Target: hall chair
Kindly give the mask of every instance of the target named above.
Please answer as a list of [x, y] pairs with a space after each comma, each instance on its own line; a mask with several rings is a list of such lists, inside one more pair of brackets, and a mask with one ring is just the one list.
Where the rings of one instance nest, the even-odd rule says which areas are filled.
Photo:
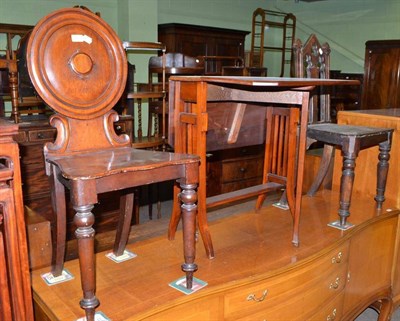
[[[347, 218], [350, 214], [350, 205], [354, 175], [355, 162], [360, 149], [379, 146], [379, 151], [377, 173], [377, 193], [375, 198], [377, 208], [381, 208], [383, 202], [387, 176], [389, 155], [393, 129], [367, 127], [363, 126], [339, 125], [331, 122], [331, 113], [329, 93], [325, 92], [322, 85], [318, 92], [314, 92], [310, 99], [309, 111], [309, 123], [307, 133], [307, 138], [310, 144], [317, 141], [324, 144], [321, 162], [318, 172], [307, 194], [309, 196], [313, 196], [319, 188], [327, 174], [333, 160], [334, 148], [340, 148], [343, 155], [343, 162], [340, 192], [339, 220], [331, 223], [331, 225], [340, 229], [346, 229], [352, 227], [351, 223], [347, 222]], [[311, 34], [304, 44], [298, 38], [294, 43], [293, 48], [295, 76], [302, 78], [329, 78], [330, 62], [330, 48], [328, 42], [321, 45], [315, 34]]]
[[76, 213], [74, 219], [78, 249], [83, 297], [79, 304], [85, 311], [87, 320], [94, 321], [95, 308], [100, 304], [95, 294], [96, 289], [94, 247], [94, 231], [95, 215], [91, 212], [98, 200], [98, 194], [110, 191], [119, 190], [123, 191], [120, 215], [113, 252], [116, 258], [123, 254], [127, 242], [132, 214], [133, 187], [169, 180], [177, 180], [181, 188], [184, 249], [184, 263], [181, 268], [186, 274], [187, 289], [192, 288], [193, 272], [198, 268], [194, 262], [195, 252], [195, 225], [199, 158], [194, 155], [178, 154], [133, 148], [129, 135], [117, 135], [114, 130], [113, 123], [118, 120], [118, 113], [112, 109], [123, 93], [127, 77], [127, 60], [125, 51], [130, 45], [123, 44], [113, 30], [101, 18], [86, 10], [78, 8], [56, 10], [39, 21], [32, 32], [27, 47], [27, 66], [33, 84], [38, 93], [54, 112], [49, 123], [57, 129], [57, 136], [54, 143], [47, 143], [44, 148], [45, 164], [51, 187], [53, 208], [56, 214], [56, 222], [54, 234], [56, 247], [52, 267], [52, 276], [57, 277], [63, 274], [66, 232], [66, 202], [65, 189], [69, 190], [71, 203]]

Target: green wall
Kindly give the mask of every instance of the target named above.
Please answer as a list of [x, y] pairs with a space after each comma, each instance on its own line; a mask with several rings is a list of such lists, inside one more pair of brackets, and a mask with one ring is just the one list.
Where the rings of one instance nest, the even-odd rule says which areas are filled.
[[[365, 41], [375, 39], [400, 39], [400, 0], [329, 0], [313, 2], [301, 2], [297, 3], [293, 0], [83, 0], [78, 2], [94, 11], [99, 11], [101, 15], [118, 33], [122, 40], [143, 41], [155, 41], [157, 36], [157, 24], [174, 22], [205, 25], [251, 31], [252, 12], [258, 7], [271, 10], [277, 10], [293, 13], [297, 18], [297, 37], [305, 41], [310, 33], [316, 33], [322, 42], [328, 41], [332, 49], [331, 58], [332, 69], [337, 69], [349, 72], [363, 72]], [[5, 23], [34, 24], [45, 15], [56, 9], [76, 5], [77, 1], [33, 0], [0, 0], [0, 22]], [[146, 78], [139, 66], [136, 77], [140, 80]], [[249, 49], [251, 40], [249, 35], [246, 41], [246, 48]], [[269, 68], [271, 76], [275, 68], [273, 63]], [[147, 61], [145, 55], [142, 61]]]
[[[293, 13], [297, 19], [296, 37], [304, 42], [311, 33], [316, 33], [321, 42], [328, 42], [331, 47], [331, 69], [341, 70], [345, 72], [363, 72], [365, 41], [375, 39], [400, 39], [400, 0], [329, 0], [313, 2], [301, 2], [297, 3], [293, 0], [83, 0], [79, 1], [33, 0], [0, 0], [0, 23], [10, 23], [34, 25], [47, 14], [60, 8], [71, 7], [77, 4], [85, 6], [95, 12], [100, 12], [102, 17], [118, 34], [121, 40], [138, 41], [157, 41], [157, 24], [162, 23], [183, 23], [251, 31], [252, 13], [257, 8]], [[147, 82], [147, 62], [152, 52], [128, 53], [128, 59], [136, 65], [135, 82]], [[277, 57], [270, 54], [265, 57], [269, 77], [279, 75], [280, 62]], [[245, 46], [246, 50], [250, 50], [251, 38], [250, 34], [246, 39]], [[143, 123], [146, 123], [146, 105], [144, 105], [143, 116]], [[4, 48], [4, 39], [0, 36], [0, 49]]]

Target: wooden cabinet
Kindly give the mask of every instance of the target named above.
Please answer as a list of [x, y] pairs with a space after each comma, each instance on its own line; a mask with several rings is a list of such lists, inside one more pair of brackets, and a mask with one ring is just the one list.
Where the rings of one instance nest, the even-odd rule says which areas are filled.
[[[241, 287], [232, 291], [227, 291], [224, 297], [225, 320], [255, 320], [259, 319], [276, 320], [306, 320], [306, 316], [314, 313], [320, 310], [323, 305], [341, 294], [346, 284], [347, 266], [349, 251], [349, 242], [345, 242], [332, 251], [305, 265], [300, 267], [291, 273], [284, 273], [275, 277], [265, 279], [250, 285]], [[335, 307], [338, 311], [341, 307], [341, 305]], [[330, 313], [330, 309], [326, 312], [326, 316]]]
[[30, 280], [26, 237], [23, 205], [22, 201], [21, 180], [19, 161], [18, 144], [11, 138], [18, 131], [17, 126], [3, 119], [0, 119], [0, 212], [0, 283], [1, 287], [0, 296], [0, 320], [11, 320], [26, 321], [33, 320], [33, 313], [32, 296]]
[[[225, 286], [223, 291], [207, 297], [209, 304], [201, 300], [203, 307], [202, 311], [203, 315], [214, 316], [208, 320], [291, 320], [295, 321], [312, 320], [353, 320], [371, 304], [380, 300], [388, 300], [391, 296], [391, 280], [397, 235], [397, 227], [398, 219], [397, 215], [389, 215], [381, 219], [377, 218], [373, 219], [366, 225], [355, 227], [353, 231], [337, 242], [330, 251], [323, 251], [291, 268], [284, 269], [271, 277], [268, 272], [253, 277], [251, 281], [235, 282]], [[165, 317], [181, 312], [186, 316], [185, 320], [199, 320], [196, 316], [183, 312], [195, 309], [199, 304], [199, 300], [186, 300], [183, 304], [156, 314], [150, 320], [161, 320]]]
[[262, 176], [264, 153], [264, 145], [256, 145], [211, 152], [207, 154], [207, 197], [230, 192], [252, 186], [261, 184], [262, 180]]
[[352, 79], [360, 81], [360, 85], [344, 86], [334, 86], [330, 88], [331, 112], [332, 120], [335, 121], [337, 120], [337, 113], [342, 110], [359, 110], [361, 107], [361, 98], [362, 94], [363, 74], [361, 73], [347, 73], [338, 71], [334, 71], [330, 70], [330, 78], [335, 79], [345, 79], [349, 80]]
[[158, 40], [167, 46], [167, 52], [177, 52], [194, 57], [203, 56], [207, 56], [211, 59], [206, 59], [205, 70], [205, 74], [222, 74], [222, 66], [231, 66], [235, 64], [234, 60], [230, 59], [221, 59], [215, 58], [215, 56], [236, 57], [244, 58], [244, 50], [245, 36], [251, 32], [237, 30], [211, 27], [174, 23], [158, 24]]
[[361, 105], [363, 109], [375, 109], [400, 108], [400, 40], [379, 40], [375, 41], [367, 41], [365, 51], [364, 79], [362, 101]]
[[[108, 300], [102, 301], [102, 312], [111, 319], [122, 320], [286, 320], [292, 321], [317, 320], [353, 320], [372, 303], [383, 302], [387, 313], [393, 294], [397, 294], [399, 283], [397, 261], [399, 240], [398, 227], [400, 210], [394, 209], [390, 203], [384, 205], [382, 211], [375, 210], [373, 198], [358, 197], [353, 200], [351, 218], [354, 227], [346, 231], [331, 228], [326, 224], [337, 218], [338, 194], [330, 191], [325, 191], [312, 197], [303, 197], [302, 208], [306, 214], [302, 216], [300, 247], [294, 247], [290, 244], [291, 226], [289, 213], [268, 205], [255, 214], [252, 210], [242, 213], [230, 207], [232, 215], [215, 221], [209, 226], [217, 245], [216, 259], [208, 260], [202, 247], [198, 246], [196, 278], [208, 282], [207, 286], [187, 296], [167, 285], [181, 275], [176, 270], [176, 265], [181, 259], [179, 254], [182, 244], [178, 239], [171, 243], [164, 236], [130, 243], [127, 247], [139, 255], [136, 259], [116, 265], [108, 261], [103, 253], [97, 253], [98, 297], [107, 296]], [[41, 271], [34, 271], [33, 278], [35, 300], [45, 302], [44, 307], [55, 316], [52, 320], [70, 320], [79, 317], [75, 301], [79, 287], [79, 279], [49, 288], [40, 277]], [[76, 274], [79, 266], [76, 260], [65, 263], [68, 270]], [[140, 235], [140, 229], [145, 227], [139, 225], [136, 230]], [[383, 312], [381, 320], [388, 320]], [[162, 264], [153, 264], [161, 260]]]

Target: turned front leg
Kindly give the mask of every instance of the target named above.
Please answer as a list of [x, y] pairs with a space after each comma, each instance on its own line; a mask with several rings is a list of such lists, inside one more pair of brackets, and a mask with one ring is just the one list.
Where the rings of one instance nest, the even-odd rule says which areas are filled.
[[351, 201], [352, 190], [354, 181], [355, 173], [354, 174], [355, 165], [356, 153], [350, 153], [346, 151], [343, 151], [343, 163], [341, 180], [340, 185], [340, 205], [339, 210], [340, 222], [340, 226], [342, 227], [346, 226], [348, 216], [351, 214], [349, 210]]
[[75, 234], [78, 241], [78, 248], [82, 289], [83, 291], [83, 298], [80, 302], [80, 306], [85, 310], [87, 321], [94, 321], [95, 308], [99, 305], [99, 301], [95, 296], [96, 285], [95, 276], [94, 251], [94, 239], [95, 231], [92, 227], [94, 223], [94, 216], [91, 211], [94, 206], [92, 205], [83, 205], [79, 206], [74, 206], [76, 213], [74, 217], [74, 221], [76, 228]]
[[179, 198], [182, 202], [181, 206], [183, 233], [184, 260], [184, 264], [182, 264], [182, 269], [186, 274], [186, 285], [187, 289], [191, 289], [193, 280], [193, 274], [197, 269], [197, 264], [194, 263], [195, 257], [195, 241], [196, 225], [197, 203], [197, 193], [194, 189], [198, 186], [195, 184], [180, 184], [182, 190], [180, 194], [179, 193]]
[[375, 199], [377, 208], [380, 209], [382, 208], [382, 204], [385, 199], [385, 191], [388, 173], [389, 167], [390, 152], [391, 146], [391, 140], [389, 136], [388, 141], [379, 144], [379, 150], [380, 152], [378, 156], [379, 161], [377, 167], [377, 186]]

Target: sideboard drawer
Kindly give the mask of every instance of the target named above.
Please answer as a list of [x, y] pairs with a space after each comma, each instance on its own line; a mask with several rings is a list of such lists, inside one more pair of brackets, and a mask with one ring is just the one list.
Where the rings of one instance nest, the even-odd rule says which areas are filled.
[[224, 303], [225, 313], [225, 319], [230, 320], [254, 320], [254, 315], [262, 315], [261, 319], [274, 320], [299, 320], [303, 321], [306, 316], [313, 312], [316, 307], [320, 306], [325, 302], [329, 302], [343, 290], [347, 281], [348, 241], [339, 250], [333, 251], [317, 260], [299, 269], [296, 273], [286, 274], [282, 274], [264, 281], [248, 286], [244, 286], [235, 290], [226, 293]]
[[321, 306], [317, 307], [313, 313], [305, 318], [303, 320], [323, 321], [327, 321], [342, 320], [343, 305], [344, 299], [344, 291], [341, 291], [337, 296], [330, 301], [326, 303]]

